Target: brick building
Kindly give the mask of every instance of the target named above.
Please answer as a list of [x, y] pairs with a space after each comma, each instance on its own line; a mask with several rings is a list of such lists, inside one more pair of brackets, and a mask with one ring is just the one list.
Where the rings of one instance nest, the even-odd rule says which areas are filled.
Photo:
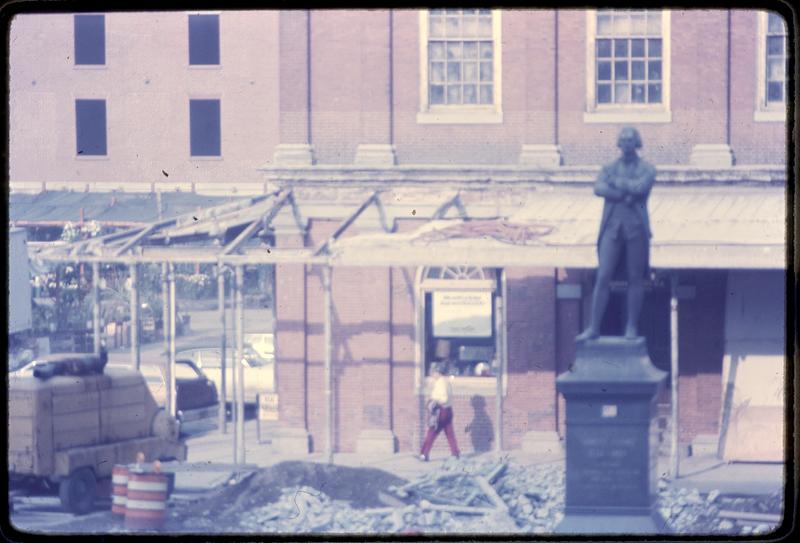
[[[422, 434], [422, 408], [430, 363], [449, 349], [461, 374], [455, 377], [457, 436], [465, 451], [498, 447], [536, 450], [555, 447], [563, 425], [563, 405], [555, 393], [555, 377], [572, 362], [575, 335], [584, 325], [595, 265], [594, 246], [600, 203], [590, 189], [600, 165], [616, 157], [615, 138], [621, 126], [636, 125], [645, 143], [641, 153], [660, 172], [650, 202], [654, 230], [651, 279], [641, 327], [656, 366], [670, 370], [672, 336], [678, 331], [679, 442], [689, 451], [712, 450], [732, 459], [782, 458], [785, 266], [783, 220], [786, 179], [787, 29], [779, 14], [749, 10], [598, 11], [594, 10], [342, 10], [187, 13], [36, 14], [16, 16], [11, 23], [10, 80], [10, 178], [12, 197], [54, 191], [86, 191], [97, 194], [175, 192], [228, 197], [291, 188], [298, 203], [295, 214], [272, 223], [275, 248], [320, 247], [368, 196], [379, 189], [379, 202], [347, 227], [339, 247], [380, 255], [372, 241], [390, 235], [384, 266], [361, 256], [332, 272], [335, 450], [416, 450]], [[325, 431], [323, 289], [321, 268], [305, 264], [276, 265], [277, 374], [280, 419], [273, 431], [275, 446], [299, 452], [321, 449]], [[476, 224], [495, 221], [489, 232], [463, 231], [464, 247], [431, 245], [427, 257], [413, 244], [436, 219]], [[498, 232], [497, 220], [512, 228], [542, 224], [564, 236], [556, 249], [537, 251]], [[447, 298], [462, 312], [472, 302], [471, 335], [455, 329]], [[603, 333], [619, 333], [620, 323], [611, 310]], [[670, 298], [677, 300], [677, 328], [670, 323]], [[488, 237], [506, 245], [484, 248], [479, 244]]]

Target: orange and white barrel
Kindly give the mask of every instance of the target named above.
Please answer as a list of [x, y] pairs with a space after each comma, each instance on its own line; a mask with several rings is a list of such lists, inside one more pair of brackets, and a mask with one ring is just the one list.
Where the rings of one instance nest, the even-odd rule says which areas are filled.
[[112, 472], [112, 505], [111, 510], [114, 515], [124, 516], [126, 508], [127, 490], [129, 471], [128, 467], [124, 465], [114, 465]]
[[167, 475], [163, 473], [146, 473], [131, 471], [128, 478], [124, 527], [132, 529], [158, 529], [162, 527], [166, 518], [166, 506], [168, 483]]

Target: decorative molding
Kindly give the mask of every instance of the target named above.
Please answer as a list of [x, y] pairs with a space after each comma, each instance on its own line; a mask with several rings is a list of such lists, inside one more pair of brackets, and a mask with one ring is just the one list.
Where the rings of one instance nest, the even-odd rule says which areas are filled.
[[361, 166], [386, 167], [390, 167], [396, 165], [395, 147], [390, 144], [359, 144], [357, 147], [354, 163]]
[[283, 143], [276, 146], [273, 159], [273, 163], [278, 166], [297, 167], [311, 166], [315, 163], [313, 151], [313, 146], [309, 144], [293, 144]]

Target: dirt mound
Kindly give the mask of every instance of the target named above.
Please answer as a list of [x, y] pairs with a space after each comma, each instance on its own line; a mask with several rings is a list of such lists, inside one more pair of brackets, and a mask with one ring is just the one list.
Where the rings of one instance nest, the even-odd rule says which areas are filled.
[[277, 501], [281, 496], [282, 490], [289, 487], [304, 486], [316, 489], [324, 493], [332, 499], [350, 502], [354, 508], [365, 508], [382, 506], [377, 493], [393, 485], [403, 485], [406, 481], [387, 472], [372, 468], [356, 468], [298, 461], [289, 461], [254, 471], [238, 483], [223, 487], [209, 496], [191, 504], [190, 516], [195, 518], [224, 519], [226, 523], [234, 520], [241, 513]]

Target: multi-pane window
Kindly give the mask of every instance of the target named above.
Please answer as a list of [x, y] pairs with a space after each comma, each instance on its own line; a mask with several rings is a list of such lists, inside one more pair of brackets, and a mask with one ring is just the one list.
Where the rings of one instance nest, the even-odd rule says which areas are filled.
[[220, 99], [191, 99], [190, 104], [190, 150], [191, 156], [221, 156], [221, 150]]
[[74, 56], [76, 65], [105, 65], [105, 22], [104, 15], [74, 15]]
[[596, 100], [597, 104], [662, 104], [663, 80], [662, 33], [662, 12], [657, 10], [598, 10], [596, 15], [595, 70]]
[[786, 81], [787, 63], [786, 44], [787, 34], [785, 24], [781, 16], [776, 13], [770, 12], [767, 16], [766, 41], [766, 54], [765, 95], [767, 104], [778, 103], [784, 103], [786, 99]]
[[106, 101], [101, 99], [79, 99], [75, 101], [76, 123], [76, 139], [77, 147], [76, 152], [78, 156], [103, 156], [107, 154], [106, 119]]
[[431, 9], [428, 15], [428, 105], [494, 105], [494, 51], [492, 13], [490, 9]]
[[219, 16], [214, 14], [210, 15], [189, 15], [189, 65], [218, 65], [220, 61], [219, 24]]

